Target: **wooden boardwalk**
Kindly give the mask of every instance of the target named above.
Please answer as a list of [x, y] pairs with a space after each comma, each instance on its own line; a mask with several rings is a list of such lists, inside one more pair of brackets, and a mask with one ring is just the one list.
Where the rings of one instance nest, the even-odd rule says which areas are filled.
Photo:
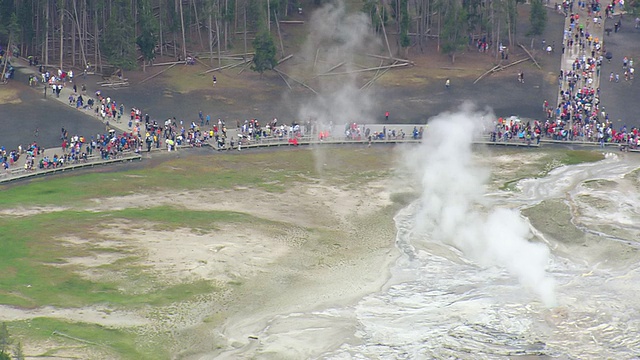
[[[96, 156], [90, 157], [87, 161], [71, 164], [67, 164], [60, 167], [48, 169], [36, 169], [28, 171], [17, 165], [6, 171], [0, 171], [0, 185], [33, 178], [50, 176], [75, 170], [109, 165], [119, 163], [137, 161], [144, 161], [146, 152], [139, 154], [130, 152], [113, 159], [101, 159]], [[362, 146], [397, 145], [403, 144], [412, 145], [419, 145], [423, 140], [410, 137], [379, 140], [358, 140], [330, 138], [321, 141], [313, 137], [298, 138], [297, 145], [293, 144], [287, 139], [281, 139], [275, 138], [256, 141], [241, 145], [240, 151], [244, 151], [261, 148], [307, 146], [357, 145]], [[502, 147], [529, 148], [538, 148], [546, 146], [575, 146], [595, 149], [601, 146], [596, 142], [572, 141], [542, 139], [540, 145], [533, 142], [529, 144], [522, 140], [500, 141], [491, 142], [488, 136], [483, 139], [474, 141], [474, 145]], [[606, 143], [603, 150], [610, 151], [617, 151], [640, 152], [640, 150], [623, 148], [619, 143]], [[203, 146], [209, 147], [213, 150], [232, 150], [237, 151], [239, 147], [219, 149], [205, 142]], [[39, 159], [46, 155], [52, 158], [53, 152], [59, 149], [47, 149], [46, 154], [40, 155]], [[179, 147], [177, 151], [189, 151], [190, 147]], [[167, 150], [153, 148], [152, 153]]]
[[0, 172], [0, 185], [16, 181], [39, 177], [44, 177], [62, 173], [67, 173], [76, 170], [125, 162], [138, 161], [142, 159], [142, 155], [131, 153], [112, 159], [89, 159], [85, 162], [81, 162], [72, 164], [67, 164], [59, 167], [47, 169], [39, 169], [27, 170], [22, 167], [15, 167], [6, 171]]

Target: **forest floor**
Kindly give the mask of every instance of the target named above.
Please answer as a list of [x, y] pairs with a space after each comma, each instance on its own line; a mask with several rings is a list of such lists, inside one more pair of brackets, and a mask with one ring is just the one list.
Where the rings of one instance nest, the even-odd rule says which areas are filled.
[[[210, 65], [203, 57], [195, 65], [159, 66], [147, 67], [145, 71], [131, 71], [124, 74], [131, 86], [116, 89], [100, 86], [101, 76], [76, 77], [77, 87], [86, 84], [89, 96], [98, 90], [125, 106], [127, 112], [134, 106], [158, 122], [173, 117], [190, 122], [197, 119], [199, 110], [215, 119], [224, 119], [229, 127], [245, 120], [254, 118], [265, 122], [277, 117], [281, 123], [302, 122], [314, 117], [335, 122], [383, 123], [385, 112], [390, 112], [389, 123], [426, 123], [429, 118], [443, 111], [456, 110], [463, 102], [471, 102], [480, 107], [490, 106], [499, 117], [515, 115], [530, 118], [542, 117], [542, 102], [557, 98], [556, 80], [561, 56], [559, 50], [550, 55], [541, 51], [541, 42], [561, 44], [564, 16], [550, 10], [548, 27], [543, 37], [532, 39], [525, 36], [528, 19], [527, 7], [522, 7], [518, 43], [524, 43], [541, 65], [541, 70], [528, 60], [475, 82], [480, 76], [500, 62], [495, 56], [480, 52], [473, 46], [455, 56], [455, 61], [437, 51], [437, 40], [429, 39], [422, 50], [417, 46], [410, 48], [406, 57], [413, 65], [394, 68], [384, 73], [362, 70], [392, 63], [362, 54], [354, 54], [345, 64], [334, 69], [333, 73], [357, 71], [351, 74], [327, 76], [322, 73], [341, 63], [332, 59], [339, 48], [313, 47], [313, 41], [304, 38], [298, 25], [282, 25], [283, 38], [296, 46], [285, 46], [283, 54], [290, 53], [294, 56], [276, 67], [296, 80], [287, 78], [289, 85], [273, 70], [261, 74], [240, 66], [204, 74], [219, 65], [215, 59]], [[27, 85], [27, 76], [18, 74], [11, 90], [0, 89], [0, 110], [7, 115], [6, 125], [15, 131], [0, 133], [0, 144], [10, 148], [36, 140], [46, 147], [59, 146], [60, 127], [86, 136], [104, 131], [104, 126], [89, 112], [82, 114], [47, 98]], [[515, 44], [510, 50], [510, 59], [502, 61], [503, 66], [529, 56]], [[378, 55], [389, 56], [385, 45], [377, 44]], [[519, 71], [524, 72], [527, 80], [523, 85], [516, 80]], [[175, 61], [175, 58], [161, 57], [155, 63]], [[449, 77], [452, 87], [447, 91], [443, 83]], [[303, 82], [320, 95], [299, 84], [295, 80]], [[366, 86], [375, 75], [379, 76], [371, 86]], [[217, 80], [215, 86], [211, 78], [214, 74]], [[39, 138], [33, 137], [38, 128]], [[228, 53], [242, 53], [235, 49]], [[220, 62], [224, 66], [232, 62]]]

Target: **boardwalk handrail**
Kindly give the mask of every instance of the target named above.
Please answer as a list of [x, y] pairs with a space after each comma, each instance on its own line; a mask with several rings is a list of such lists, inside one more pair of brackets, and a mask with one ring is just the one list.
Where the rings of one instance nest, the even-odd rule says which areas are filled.
[[[422, 139], [415, 139], [410, 136], [403, 138], [391, 138], [371, 140], [365, 139], [354, 139], [331, 137], [320, 140], [312, 136], [296, 137], [297, 144], [291, 143], [289, 138], [274, 138], [268, 137], [242, 144], [239, 149], [246, 150], [256, 148], [337, 145], [343, 145], [347, 144], [354, 145], [405, 144], [421, 144]], [[99, 159], [95, 156], [87, 161], [80, 163], [66, 164], [56, 168], [47, 169], [21, 170], [17, 168], [0, 173], [0, 184], [42, 176], [47, 176], [84, 168], [138, 160], [142, 160], [142, 154], [128, 152], [117, 158], [109, 159]], [[572, 140], [557, 140], [542, 138], [539, 145], [534, 141], [529, 141], [518, 139], [491, 141], [488, 135], [475, 140], [472, 144], [479, 145], [537, 148], [544, 144], [555, 145], [571, 145], [595, 147], [603, 146], [596, 142]], [[609, 148], [613, 147], [620, 148], [625, 147], [625, 151], [640, 152], [640, 150], [627, 148], [627, 144], [619, 143], [605, 143], [604, 146]], [[215, 150], [232, 150], [228, 147], [217, 149], [214, 144], [204, 142], [203, 146], [210, 147]], [[178, 146], [178, 150], [190, 149], [189, 145]], [[165, 150], [153, 148], [154, 152]], [[233, 150], [239, 150], [236, 144]], [[13, 173], [18, 171], [20, 174]]]
[[54, 168], [43, 169], [23, 170], [17, 175], [12, 175], [5, 173], [6, 177], [0, 178], [0, 185], [14, 181], [24, 180], [30, 178], [52, 175], [59, 173], [72, 171], [84, 168], [130, 161], [141, 160], [143, 156], [133, 153], [125, 154], [123, 156], [111, 159], [101, 159], [93, 161], [91, 160], [79, 163], [67, 164]]

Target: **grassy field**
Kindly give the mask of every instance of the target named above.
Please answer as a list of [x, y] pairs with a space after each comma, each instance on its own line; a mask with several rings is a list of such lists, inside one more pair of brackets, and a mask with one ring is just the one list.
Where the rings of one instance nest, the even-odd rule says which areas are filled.
[[[0, 208], [55, 205], [69, 207], [102, 197], [127, 195], [148, 191], [160, 191], [170, 189], [186, 189], [250, 187], [272, 192], [280, 192], [295, 182], [308, 181], [308, 177], [317, 177], [321, 175], [315, 164], [312, 152], [301, 149], [276, 154], [272, 152], [258, 152], [243, 156], [238, 155], [226, 156], [206, 156], [187, 160], [183, 159], [169, 160], [155, 167], [112, 173], [92, 173], [74, 176], [32, 180], [27, 186], [5, 186], [0, 188], [6, 196], [0, 197]], [[387, 167], [392, 155], [381, 148], [373, 150], [346, 148], [331, 149], [331, 159], [321, 169], [328, 174], [337, 175], [334, 180], [342, 182], [344, 176], [355, 174], [366, 178], [367, 172], [379, 173], [379, 169]]]
[[[393, 175], [398, 154], [388, 146], [323, 148], [316, 152], [306, 149], [249, 152], [241, 154], [189, 156], [163, 161], [156, 165], [111, 172], [92, 173], [35, 180], [1, 189], [0, 209], [15, 209], [0, 214], [0, 228], [3, 232], [0, 242], [0, 303], [24, 309], [35, 309], [47, 306], [62, 308], [80, 308], [90, 306], [107, 306], [114, 309], [133, 310], [152, 307], [160, 312], [176, 304], [188, 302], [201, 296], [238, 288], [247, 294], [260, 278], [249, 281], [239, 278], [223, 284], [202, 280], [168, 283], [141, 262], [141, 255], [127, 243], [112, 245], [102, 230], [119, 223], [153, 231], [185, 231], [197, 234], [212, 234], [223, 225], [246, 224], [275, 238], [296, 230], [304, 234], [299, 246], [303, 252], [320, 254], [312, 265], [303, 263], [302, 267], [334, 265], [345, 261], [340, 247], [358, 248], [361, 244], [344, 242], [341, 230], [328, 228], [302, 228], [237, 211], [196, 210], [164, 204], [139, 203], [116, 209], [102, 208], [96, 210], [95, 205], [112, 198], [132, 196], [147, 193], [175, 196], [189, 190], [229, 191], [229, 196], [239, 196], [245, 188], [276, 195], [293, 186], [317, 184], [321, 181], [343, 189], [356, 189]], [[53, 338], [59, 349], [76, 346], [94, 349], [111, 357], [127, 359], [161, 359], [170, 357], [170, 334], [140, 332], [133, 328], [122, 329], [42, 317], [8, 323], [12, 332], [27, 342]], [[602, 160], [602, 153], [553, 149], [526, 153], [531, 159], [507, 176], [497, 174], [493, 181], [504, 184], [505, 191], [518, 179], [544, 175], [558, 165]], [[395, 210], [416, 198], [413, 190], [407, 187], [391, 195], [392, 206], [350, 221], [367, 237], [375, 239], [380, 219], [390, 222]], [[97, 266], [96, 271], [112, 276], [86, 278], [81, 273], [81, 266], [68, 262], [70, 258], [96, 257], [101, 255], [115, 255], [114, 261]], [[298, 259], [290, 258], [281, 265], [301, 266]], [[216, 322], [223, 320], [211, 314], [205, 321]], [[524, 153], [505, 151], [514, 159]], [[76, 242], [68, 239], [83, 239]]]
[[[389, 164], [393, 163], [393, 153], [381, 148], [366, 149], [337, 148], [324, 150], [330, 160], [319, 170], [314, 164], [314, 152], [306, 150], [186, 157], [166, 161], [155, 166], [115, 172], [92, 173], [35, 180], [25, 184], [5, 187], [0, 202], [0, 209], [22, 209], [0, 216], [0, 226], [4, 234], [0, 239], [0, 303], [25, 309], [53, 306], [60, 308], [77, 308], [99, 305], [128, 310], [146, 307], [164, 307], [220, 291], [217, 284], [204, 280], [164, 285], [162, 279], [140, 263], [140, 255], [127, 245], [105, 246], [106, 237], [100, 231], [111, 224], [134, 220], [151, 231], [174, 231], [181, 229], [200, 234], [215, 232], [219, 224], [248, 224], [277, 238], [290, 226], [239, 212], [229, 211], [199, 211], [164, 205], [142, 204], [115, 210], [95, 210], [90, 207], [104, 199], [147, 192], [173, 194], [192, 189], [230, 190], [249, 188], [270, 193], [282, 193], [286, 188], [302, 183], [315, 183], [321, 178], [339, 186], [360, 186], [389, 174]], [[55, 331], [96, 343], [123, 359], [168, 358], [167, 351], [161, 346], [142, 350], [136, 344], [139, 335], [129, 330], [106, 328], [95, 324], [77, 323], [46, 318], [10, 322], [11, 331], [27, 339], [50, 336]], [[69, 258], [93, 257], [105, 254], [116, 254], [117, 260], [96, 268], [104, 273], [117, 274], [103, 280], [82, 276], [77, 265], [68, 262]], [[304, 229], [319, 238], [336, 239], [337, 235], [321, 229]], [[68, 242], [69, 237], [86, 240], [81, 242]]]

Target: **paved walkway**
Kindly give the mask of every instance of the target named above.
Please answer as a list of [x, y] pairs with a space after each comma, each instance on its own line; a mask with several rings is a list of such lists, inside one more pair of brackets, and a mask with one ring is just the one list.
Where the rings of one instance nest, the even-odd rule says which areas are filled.
[[[574, 14], [579, 14], [579, 22], [574, 31], [570, 32], [571, 27], [570, 14], [566, 15], [563, 41], [566, 45], [568, 38], [574, 36], [578, 30], [579, 23], [582, 24], [585, 30], [595, 39], [597, 38], [602, 44], [604, 40], [604, 18], [599, 25], [594, 24], [593, 13], [590, 17], [586, 8], [581, 8], [574, 4]], [[581, 50], [578, 41], [571, 47], [566, 47], [563, 54], [560, 68], [564, 74], [572, 71], [574, 62], [584, 56], [591, 57], [590, 48], [586, 47]], [[560, 92], [568, 90], [568, 82], [564, 81], [559, 88], [557, 105], [561, 104], [562, 100]], [[596, 90], [600, 85], [600, 76], [594, 76], [591, 87]], [[582, 87], [583, 83], [579, 83], [578, 89]], [[600, 54], [596, 54], [597, 58]]]
[[[95, 90], [101, 90], [107, 97], [110, 89], [91, 89], [87, 88], [87, 92], [81, 93], [82, 80], [77, 75], [73, 82], [67, 81], [61, 91], [59, 98], [51, 91], [51, 87], [41, 82], [41, 74], [37, 71], [39, 67], [33, 66], [28, 66], [28, 62], [24, 59], [20, 58], [14, 58], [13, 62], [20, 63], [20, 67], [17, 67], [17, 71], [27, 75], [35, 75], [38, 79], [37, 87], [42, 90], [44, 86], [47, 86], [46, 96], [51, 99], [55, 99], [70, 107], [76, 108], [75, 101], [71, 106], [69, 102], [69, 96], [73, 95], [76, 97], [81, 94], [86, 105], [91, 98], [94, 102], [93, 109], [88, 109], [77, 108], [78, 111], [88, 115], [102, 122], [101, 117], [96, 115], [95, 108], [101, 106], [95, 95]], [[131, 132], [126, 123], [122, 122], [118, 123], [112, 119], [108, 118], [109, 122], [109, 128], [115, 129], [120, 132]], [[73, 88], [74, 82], [78, 92], [74, 93]], [[123, 118], [128, 118], [128, 113], [124, 113]], [[107, 131], [106, 122], [103, 122]], [[52, 74], [55, 72], [52, 68], [51, 70]], [[114, 100], [120, 102], [118, 98]], [[68, 129], [72, 131], [73, 129]]]

